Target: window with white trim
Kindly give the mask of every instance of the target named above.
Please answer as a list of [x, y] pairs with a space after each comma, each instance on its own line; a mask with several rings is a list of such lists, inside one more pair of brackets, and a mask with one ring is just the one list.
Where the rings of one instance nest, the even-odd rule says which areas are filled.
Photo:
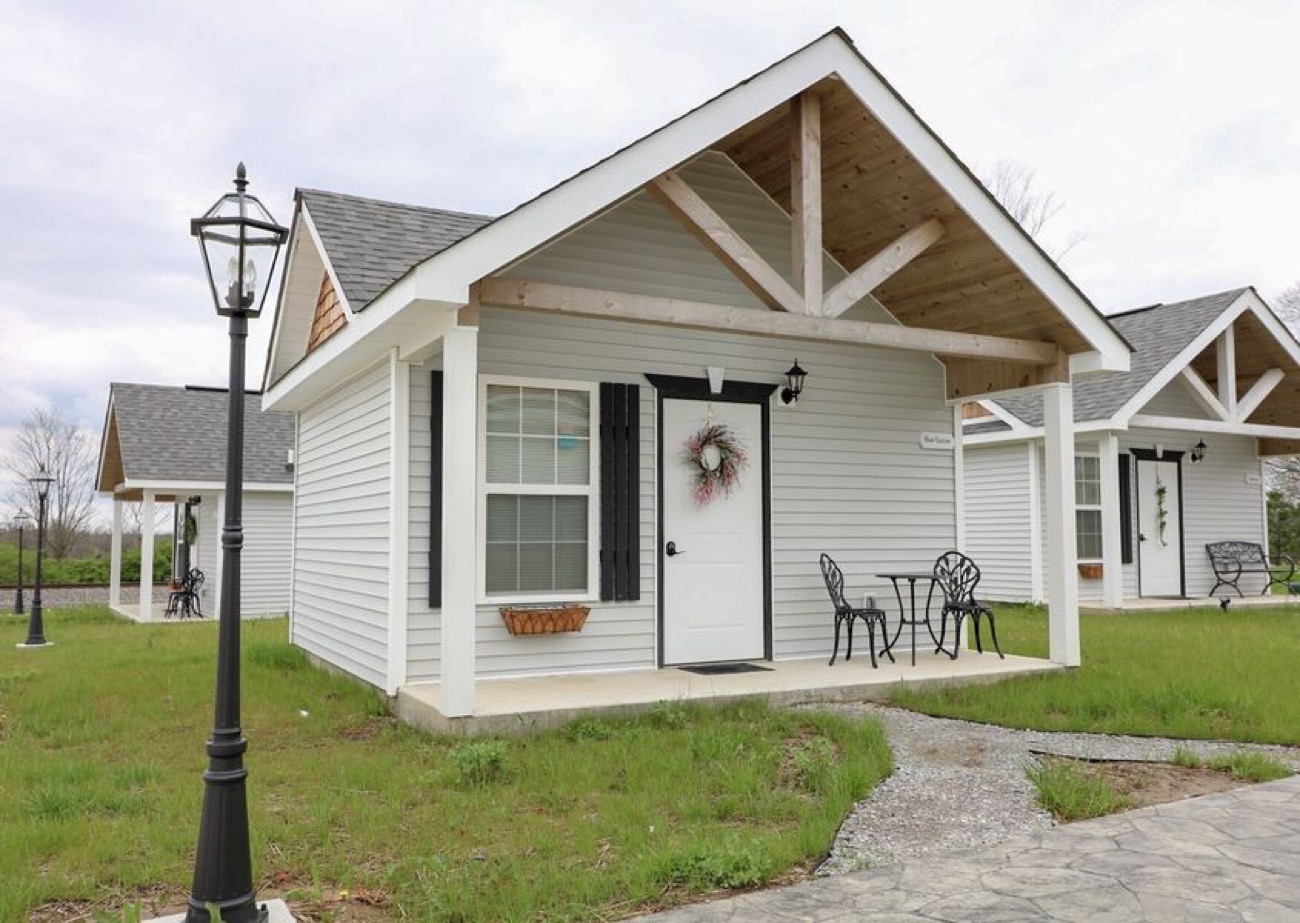
[[480, 517], [480, 597], [494, 601], [593, 598], [597, 595], [599, 457], [597, 453], [598, 385], [484, 377], [480, 385], [479, 513]]
[[1096, 456], [1075, 456], [1075, 489], [1077, 560], [1082, 563], [1100, 563], [1103, 555], [1100, 458]]

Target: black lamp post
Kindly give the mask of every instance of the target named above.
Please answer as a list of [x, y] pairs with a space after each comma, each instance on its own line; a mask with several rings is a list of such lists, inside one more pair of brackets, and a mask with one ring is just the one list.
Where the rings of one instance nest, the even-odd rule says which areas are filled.
[[42, 588], [43, 576], [43, 543], [48, 494], [54, 479], [48, 475], [43, 464], [37, 475], [29, 479], [36, 491], [38, 501], [36, 564], [34, 585], [27, 640], [17, 646], [23, 648], [41, 648], [49, 645], [43, 634]]
[[14, 524], [18, 531], [17, 587], [14, 612], [18, 615], [24, 614], [23, 558], [24, 544], [24, 529], [31, 520], [31, 516], [24, 511], [19, 510], [14, 517]]
[[[244, 754], [247, 747], [240, 725], [240, 615], [245, 354], [248, 320], [260, 314], [281, 247], [288, 235], [257, 198], [246, 194], [246, 169], [240, 162], [234, 182], [236, 192], [224, 195], [200, 218], [191, 220], [191, 234], [198, 238], [217, 313], [230, 319], [229, 391], [224, 524], [221, 539], [223, 553], [214, 728], [206, 749], [209, 756], [191, 896], [188, 902], [187, 923], [209, 923], [209, 907], [216, 906], [224, 923], [266, 920], [266, 910], [256, 904], [251, 865]], [[222, 273], [220, 283], [213, 268]]]

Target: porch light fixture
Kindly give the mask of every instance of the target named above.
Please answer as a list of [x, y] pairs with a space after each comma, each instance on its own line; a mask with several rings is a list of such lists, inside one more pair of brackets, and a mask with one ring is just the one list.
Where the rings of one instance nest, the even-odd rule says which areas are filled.
[[[209, 923], [214, 905], [224, 923], [252, 923], [267, 920], [266, 906], [257, 907], [251, 865], [244, 757], [247, 745], [240, 726], [240, 618], [245, 377], [245, 351], [249, 318], [259, 315], [280, 250], [288, 235], [258, 200], [245, 192], [248, 183], [244, 163], [238, 164], [234, 193], [223, 196], [203, 217], [191, 221], [191, 232], [199, 241], [217, 314], [229, 318], [230, 349], [224, 523], [221, 535], [222, 555], [214, 729], [205, 749], [209, 756], [192, 886], [185, 923]], [[226, 271], [219, 285], [213, 269]]]
[[1198, 464], [1204, 459], [1207, 447], [1201, 439], [1192, 449], [1189, 458], [1190, 463], [1194, 464]]
[[37, 475], [29, 479], [36, 492], [38, 500], [36, 561], [33, 592], [27, 639], [16, 647], [26, 649], [39, 648], [50, 646], [43, 633], [42, 589], [43, 581], [43, 556], [44, 530], [49, 492], [54, 480], [42, 464]]
[[23, 571], [24, 529], [32, 522], [32, 517], [23, 510], [19, 510], [13, 518], [13, 526], [18, 532], [18, 546], [17, 587], [14, 612], [17, 616], [25, 613], [24, 600]]
[[787, 405], [797, 401], [803, 390], [807, 372], [800, 367], [797, 358], [791, 368], [785, 373], [789, 385], [781, 391], [780, 396], [782, 403]]

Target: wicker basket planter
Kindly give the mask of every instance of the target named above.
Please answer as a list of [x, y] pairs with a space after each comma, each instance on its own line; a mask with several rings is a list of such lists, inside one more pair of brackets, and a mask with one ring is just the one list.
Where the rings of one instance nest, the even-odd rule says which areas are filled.
[[585, 623], [590, 610], [588, 606], [575, 604], [562, 604], [550, 606], [502, 606], [499, 610], [509, 632], [513, 635], [530, 635], [580, 631]]
[[1094, 563], [1077, 564], [1079, 576], [1084, 579], [1101, 579], [1103, 576], [1103, 565]]

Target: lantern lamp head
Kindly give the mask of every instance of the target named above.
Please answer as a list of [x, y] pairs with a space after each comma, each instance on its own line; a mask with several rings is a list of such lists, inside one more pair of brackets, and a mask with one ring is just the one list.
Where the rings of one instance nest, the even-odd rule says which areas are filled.
[[35, 487], [39, 499], [43, 501], [47, 498], [51, 485], [55, 479], [48, 474], [44, 466], [42, 465], [37, 475], [29, 479], [31, 484]]
[[804, 388], [807, 372], [800, 367], [797, 358], [791, 368], [785, 373], [787, 378], [787, 387], [781, 390], [780, 396], [782, 403], [787, 405], [797, 401]]
[[1198, 464], [1204, 459], [1207, 447], [1202, 439], [1192, 448], [1189, 461], [1194, 464]]
[[234, 181], [235, 192], [224, 195], [200, 218], [191, 219], [191, 234], [198, 238], [213, 299], [218, 315], [256, 317], [261, 313], [281, 246], [288, 240], [288, 230], [278, 225], [269, 212], [257, 198], [246, 193], [248, 183], [245, 166], [239, 163]]
[[21, 529], [25, 527], [33, 521], [33, 517], [24, 510], [19, 509], [13, 517], [15, 527]]

